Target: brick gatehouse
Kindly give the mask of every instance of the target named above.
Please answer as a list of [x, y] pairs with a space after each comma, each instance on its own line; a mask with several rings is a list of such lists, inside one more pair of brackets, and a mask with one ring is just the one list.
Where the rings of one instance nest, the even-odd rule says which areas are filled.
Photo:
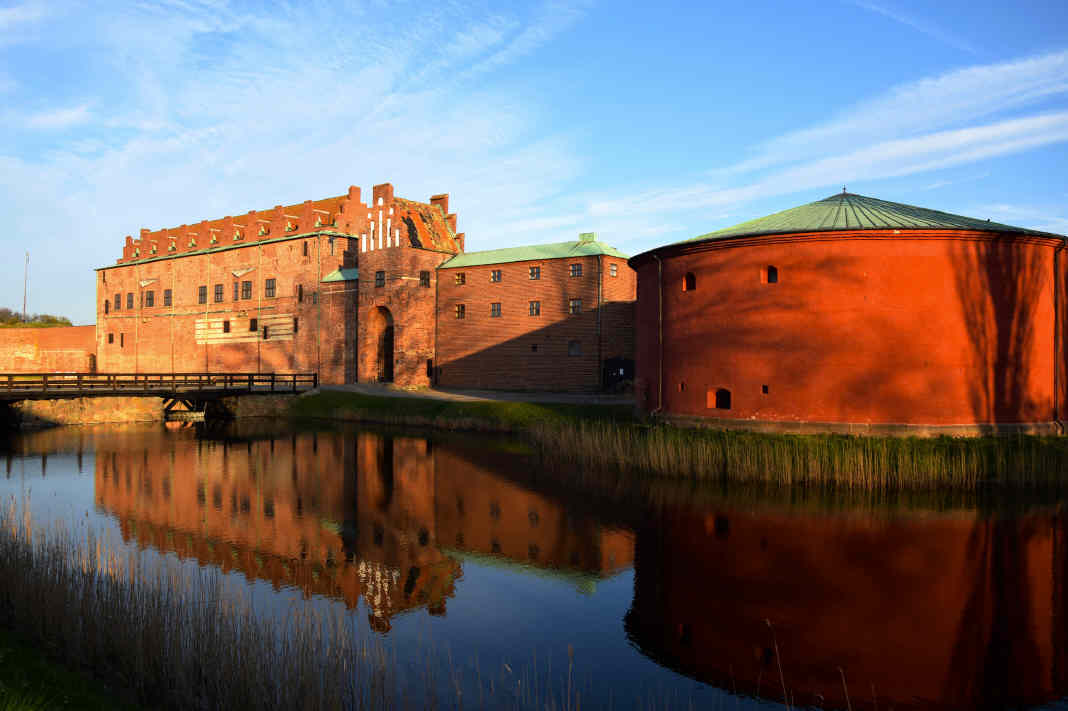
[[115, 265], [97, 269], [97, 365], [101, 372], [318, 372], [323, 383], [392, 382], [402, 386], [425, 386], [436, 382], [455, 387], [542, 390], [596, 390], [632, 377], [635, 276], [622, 254], [585, 233], [577, 241], [465, 254], [463, 233], [456, 233], [456, 215], [448, 213], [448, 195], [435, 195], [426, 203], [395, 197], [391, 184], [374, 185], [370, 202], [363, 203], [359, 187], [350, 187], [346, 195], [154, 231], [142, 230], [138, 239], [127, 236], [122, 256]]

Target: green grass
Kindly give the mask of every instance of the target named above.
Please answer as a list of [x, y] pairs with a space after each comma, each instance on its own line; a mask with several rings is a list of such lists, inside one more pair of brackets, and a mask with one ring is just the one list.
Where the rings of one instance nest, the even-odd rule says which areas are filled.
[[0, 627], [0, 711], [30, 711], [60, 709], [82, 711], [108, 711], [116, 709], [135, 709], [139, 707], [122, 702], [100, 682], [50, 659], [37, 647], [30, 644], [10, 630]]

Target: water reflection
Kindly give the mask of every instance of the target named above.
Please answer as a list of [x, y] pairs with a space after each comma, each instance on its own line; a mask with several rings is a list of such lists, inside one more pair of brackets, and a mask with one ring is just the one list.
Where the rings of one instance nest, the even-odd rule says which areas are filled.
[[[257, 432], [247, 427], [222, 433], [106, 430], [80, 435], [43, 433], [21, 440], [22, 454], [48, 476], [83, 459], [65, 453], [94, 452], [94, 503], [116, 519], [125, 540], [259, 580], [366, 609], [372, 628], [395, 638], [402, 612], [457, 625], [442, 628], [469, 658], [505, 646], [522, 650], [590, 648], [597, 682], [588, 703], [624, 698], [638, 685], [693, 689], [666, 668], [736, 694], [739, 705], [751, 696], [782, 700], [784, 685], [793, 704], [835, 708], [992, 708], [1037, 704], [1062, 697], [1068, 689], [1065, 654], [1066, 516], [1059, 506], [991, 503], [917, 508], [817, 506], [792, 494], [779, 501], [686, 487], [651, 500], [567, 484], [567, 478], [542, 476], [536, 458], [484, 440], [406, 436], [368, 432]], [[549, 590], [530, 584], [532, 575], [566, 581], [571, 594], [547, 598]], [[470, 631], [481, 623], [488, 629], [482, 636]]]

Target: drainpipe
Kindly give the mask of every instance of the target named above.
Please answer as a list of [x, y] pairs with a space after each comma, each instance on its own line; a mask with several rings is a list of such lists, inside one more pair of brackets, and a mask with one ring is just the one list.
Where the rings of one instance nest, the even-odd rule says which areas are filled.
[[657, 385], [657, 406], [650, 414], [656, 414], [662, 411], [663, 407], [663, 294], [662, 271], [662, 262], [658, 255], [652, 254], [653, 258], [657, 261], [658, 271], [658, 324], [657, 328], [658, 344], [658, 362]]
[[1061, 303], [1062, 299], [1060, 257], [1062, 250], [1066, 247], [1063, 239], [1054, 252], [1053, 282], [1054, 290], [1054, 340], [1053, 383], [1053, 419], [1059, 434], [1064, 434], [1064, 425], [1061, 419], [1060, 402], [1062, 344], [1061, 331]]

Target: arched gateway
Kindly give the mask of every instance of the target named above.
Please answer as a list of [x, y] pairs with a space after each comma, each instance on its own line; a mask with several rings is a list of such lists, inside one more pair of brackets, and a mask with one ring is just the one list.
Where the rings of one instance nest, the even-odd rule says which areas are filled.
[[370, 327], [371, 343], [374, 349], [374, 363], [371, 370], [377, 382], [394, 382], [394, 319], [389, 309], [383, 306], [377, 306], [371, 310], [370, 319]]

